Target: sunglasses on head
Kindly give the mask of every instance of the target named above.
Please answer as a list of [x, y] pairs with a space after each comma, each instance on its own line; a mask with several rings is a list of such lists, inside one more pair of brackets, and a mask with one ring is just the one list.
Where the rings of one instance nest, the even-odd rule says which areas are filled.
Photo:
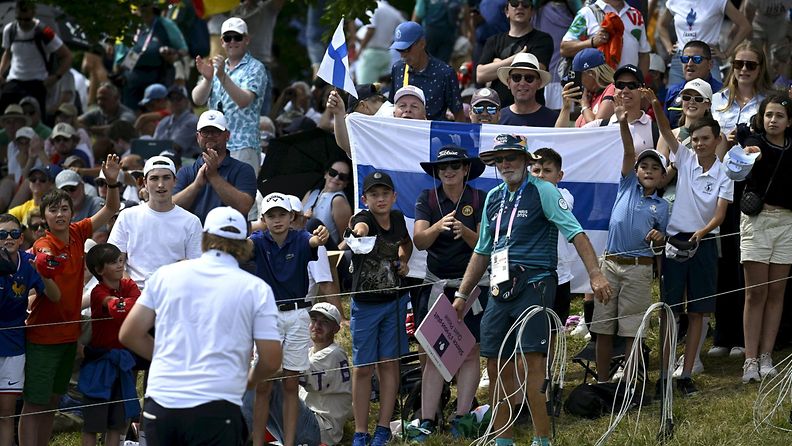
[[703, 56], [699, 55], [692, 56], [682, 55], [680, 58], [681, 63], [686, 64], [690, 61], [692, 60], [694, 64], [700, 64], [707, 58]]
[[327, 174], [332, 178], [336, 178], [336, 177], [341, 181], [347, 181], [351, 178], [349, 173], [342, 173], [332, 168], [329, 168]]
[[438, 170], [447, 170], [445, 169], [460, 170], [462, 167], [463, 163], [460, 161], [455, 161], [457, 162], [453, 162], [438, 164], [437, 166]]
[[683, 95], [682, 96], [682, 100], [685, 101], [691, 101], [691, 100], [698, 103], [702, 103], [709, 100], [701, 96], [685, 95], [687, 94]]
[[628, 88], [631, 90], [636, 90], [642, 87], [641, 83], [637, 81], [632, 81], [628, 82], [624, 81], [615, 81], [614, 84], [615, 88], [622, 90]]
[[491, 115], [495, 115], [498, 111], [498, 107], [496, 106], [472, 106], [472, 109], [475, 114], [483, 114], [485, 113]]
[[500, 157], [502, 156], [497, 156], [492, 158], [496, 164], [500, 164], [504, 162], [513, 162], [517, 160], [519, 155], [520, 154], [511, 154]]
[[236, 42], [241, 42], [244, 38], [244, 36], [240, 34], [227, 34], [222, 36], [222, 40], [227, 43], [231, 42], [232, 40]]
[[21, 231], [17, 229], [14, 229], [10, 231], [2, 230], [0, 230], [0, 240], [4, 240], [8, 238], [10, 234], [11, 238], [15, 240], [19, 239], [21, 235]]
[[509, 5], [515, 8], [521, 5], [526, 8], [532, 7], [532, 2], [527, 0], [509, 0]]
[[735, 70], [741, 70], [745, 68], [749, 71], [753, 71], [757, 69], [759, 65], [759, 62], [753, 61], [738, 60], [734, 60], [733, 63]]
[[514, 73], [510, 75], [512, 82], [513, 82], [517, 83], [524, 79], [527, 83], [532, 83], [537, 80], [536, 76], [532, 74], [524, 74]]

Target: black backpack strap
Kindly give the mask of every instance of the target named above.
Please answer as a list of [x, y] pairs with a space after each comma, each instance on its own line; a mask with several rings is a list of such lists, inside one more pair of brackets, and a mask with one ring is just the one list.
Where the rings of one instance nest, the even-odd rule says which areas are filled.
[[652, 119], [651, 124], [651, 128], [653, 143], [653, 148], [656, 148], [660, 138], [658, 125], [655, 119]]

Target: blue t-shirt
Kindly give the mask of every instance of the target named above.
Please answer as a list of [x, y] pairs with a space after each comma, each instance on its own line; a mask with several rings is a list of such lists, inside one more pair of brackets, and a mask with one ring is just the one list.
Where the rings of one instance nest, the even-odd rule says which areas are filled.
[[[219, 175], [226, 181], [242, 192], [246, 193], [255, 199], [256, 193], [256, 178], [253, 168], [248, 164], [232, 158], [227, 152], [225, 157], [221, 163], [218, 170]], [[210, 210], [225, 205], [208, 181], [187, 210], [200, 218], [202, 223]], [[203, 158], [199, 157], [192, 166], [185, 166], [178, 171], [176, 178], [176, 184], [173, 191], [174, 195], [188, 187], [195, 179], [200, 168], [204, 163]]]
[[[488, 193], [485, 203], [485, 212], [482, 218], [478, 241], [474, 250], [477, 254], [490, 256], [493, 251], [508, 247], [510, 267], [519, 266], [551, 272], [557, 269], [557, 244], [559, 230], [568, 242], [583, 230], [555, 185], [526, 173], [527, 178], [523, 185], [523, 189], [512, 228], [511, 237], [507, 237], [509, 222], [518, 192], [508, 192], [506, 184], [502, 183]], [[499, 239], [496, 245], [494, 239], [497, 216], [505, 195], [507, 200], [501, 218]], [[533, 278], [541, 279], [544, 275]]]
[[670, 213], [668, 202], [655, 193], [650, 196], [645, 196], [643, 188], [639, 183], [635, 173], [631, 172], [630, 174], [621, 178], [615, 202], [613, 207], [609, 224], [607, 243], [607, 252], [627, 257], [652, 257], [653, 255], [645, 236], [653, 229], [665, 233]]
[[[44, 284], [41, 277], [30, 264], [29, 260], [34, 258], [34, 256], [20, 250], [18, 270], [15, 274], [0, 277], [0, 328], [15, 327], [24, 327], [27, 314], [29, 289], [35, 289], [40, 298], [44, 298]], [[17, 356], [25, 353], [25, 327], [7, 330], [0, 330], [0, 357]]]
[[296, 302], [297, 299], [304, 298], [308, 292], [309, 280], [307, 267], [309, 262], [317, 260], [317, 249], [310, 246], [309, 241], [312, 235], [306, 231], [290, 229], [284, 242], [283, 246], [279, 246], [272, 238], [269, 230], [254, 232], [250, 238], [254, 244], [254, 260], [256, 267], [256, 275], [272, 287], [276, 302]]

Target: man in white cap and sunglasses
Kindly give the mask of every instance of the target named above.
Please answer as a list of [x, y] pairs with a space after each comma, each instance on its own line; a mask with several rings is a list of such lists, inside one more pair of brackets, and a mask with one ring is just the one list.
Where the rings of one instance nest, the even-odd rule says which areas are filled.
[[[247, 241], [247, 222], [241, 213], [230, 207], [218, 207], [208, 213], [203, 228], [202, 257], [162, 267], [149, 278], [146, 288], [120, 329], [119, 338], [125, 346], [151, 362], [143, 416], [145, 423], [147, 444], [154, 446], [181, 444], [207, 444], [237, 446], [243, 443], [244, 422], [241, 411], [243, 393], [271, 375], [280, 368], [282, 351], [277, 330], [277, 311], [272, 290], [263, 280], [240, 269], [239, 264], [250, 257], [252, 248]], [[249, 369], [250, 356], [254, 343], [260, 355], [268, 359]], [[148, 333], [151, 328], [156, 328], [156, 339]]]
[[538, 60], [532, 53], [519, 53], [513, 59], [511, 65], [497, 69], [497, 77], [503, 84], [508, 86], [515, 102], [501, 110], [499, 124], [507, 125], [541, 127], [554, 127], [558, 113], [537, 102], [537, 92], [551, 81], [550, 73], [542, 69]]
[[246, 22], [237, 16], [226, 20], [221, 26], [222, 46], [227, 56], [217, 55], [210, 60], [205, 60], [200, 56], [196, 56], [196, 68], [203, 77], [192, 91], [193, 102], [197, 105], [208, 104], [209, 109], [223, 112], [228, 120], [230, 135], [228, 142], [228, 149], [231, 156], [250, 165], [257, 176], [261, 166], [259, 116], [270, 79], [263, 64], [252, 56], [248, 50], [250, 39]]
[[[480, 158], [485, 164], [494, 165], [504, 182], [489, 192], [485, 202], [477, 244], [453, 303], [461, 321], [469, 295], [487, 269], [491, 267], [489, 299], [481, 323], [480, 353], [487, 359], [488, 375], [502, 380], [501, 391], [491, 397], [497, 402], [517, 391], [515, 360], [505, 362], [506, 371], [500, 374], [497, 368], [502, 343], [505, 356], [516, 349], [516, 334], [505, 335], [524, 310], [534, 305], [552, 309], [557, 281], [557, 239], [559, 232], [574, 245], [589, 274], [592, 288], [596, 296], [609, 300], [612, 290], [600, 270], [593, 247], [559, 191], [554, 185], [531, 175], [527, 167], [539, 158], [529, 152], [525, 136], [502, 134], [495, 138], [494, 147], [480, 150]], [[533, 446], [549, 446], [550, 426], [545, 396], [541, 392], [550, 337], [546, 316], [541, 315], [528, 321], [522, 336], [520, 346], [525, 356], [528, 379], [522, 391], [527, 395], [534, 428]], [[507, 409], [497, 411], [493, 426], [499, 434], [495, 444], [499, 446], [514, 445], [512, 428], [507, 428], [511, 411]], [[551, 395], [553, 404], [562, 403]]]

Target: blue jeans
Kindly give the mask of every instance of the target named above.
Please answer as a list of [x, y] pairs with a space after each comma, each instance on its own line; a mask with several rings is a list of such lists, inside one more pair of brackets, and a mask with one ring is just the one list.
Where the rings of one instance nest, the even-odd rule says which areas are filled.
[[[299, 400], [299, 409], [295, 442], [296, 445], [318, 445], [322, 443], [319, 425], [315, 415], [302, 400]], [[269, 404], [269, 415], [267, 429], [278, 441], [282, 443], [284, 438], [283, 427], [283, 385], [281, 381], [274, 381]], [[242, 414], [248, 426], [250, 432], [252, 432], [253, 412], [253, 406], [255, 395], [255, 391], [249, 390], [244, 393], [243, 399]]]

